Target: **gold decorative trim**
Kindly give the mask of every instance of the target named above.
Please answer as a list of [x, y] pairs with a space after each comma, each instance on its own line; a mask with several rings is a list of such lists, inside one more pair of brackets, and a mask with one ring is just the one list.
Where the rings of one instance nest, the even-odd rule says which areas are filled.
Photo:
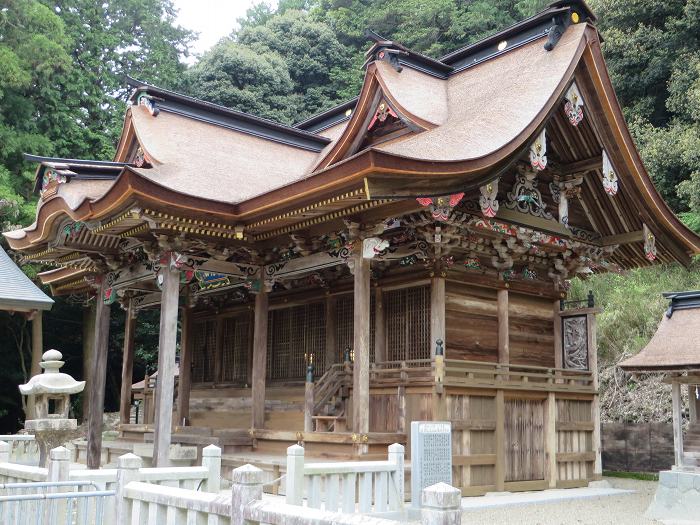
[[284, 227], [254, 236], [253, 240], [256, 241], [264, 240], [296, 230], [305, 228], [317, 224], [342, 217], [347, 215], [365, 211], [386, 203], [393, 202], [389, 199], [381, 199], [379, 200], [367, 201], [351, 207], [338, 210], [334, 212], [309, 219]]
[[57, 250], [54, 248], [48, 248], [46, 249], [36, 253], [23, 256], [23, 259], [26, 261], [40, 259], [45, 256], [56, 252]]
[[365, 190], [361, 188], [356, 190], [321, 201], [292, 211], [255, 222], [248, 225], [248, 228], [254, 228], [266, 225], [279, 220], [287, 219], [299, 214], [306, 213], [317, 208], [348, 199], [363, 196], [365, 196]]
[[55, 259], [56, 262], [61, 263], [70, 261], [79, 258], [84, 257], [82, 256], [84, 255], [79, 252], [73, 252]]
[[56, 286], [53, 286], [54, 294], [71, 288], [75, 288], [81, 285], [89, 285], [88, 281], [87, 281], [85, 276]]
[[127, 238], [142, 232], [149, 230], [149, 223], [145, 223], [130, 229], [118, 234], [118, 237], [123, 238]]
[[93, 229], [91, 233], [99, 233], [117, 225], [125, 220], [130, 219], [135, 219], [139, 218], [139, 214], [131, 210], [125, 212], [108, 222]]

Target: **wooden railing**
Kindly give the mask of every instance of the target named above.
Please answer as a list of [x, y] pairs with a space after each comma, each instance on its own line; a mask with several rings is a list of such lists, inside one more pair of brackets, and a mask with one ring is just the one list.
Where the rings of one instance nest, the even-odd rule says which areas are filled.
[[433, 360], [429, 359], [415, 359], [417, 360], [389, 361], [370, 364], [370, 387], [413, 386], [421, 386], [432, 385], [434, 382], [434, 367]]
[[532, 366], [510, 364], [506, 365], [473, 361], [450, 360], [446, 359], [444, 363], [444, 385], [450, 387], [473, 387], [507, 389], [516, 389], [550, 391], [563, 391], [583, 393], [594, 393], [592, 372]]

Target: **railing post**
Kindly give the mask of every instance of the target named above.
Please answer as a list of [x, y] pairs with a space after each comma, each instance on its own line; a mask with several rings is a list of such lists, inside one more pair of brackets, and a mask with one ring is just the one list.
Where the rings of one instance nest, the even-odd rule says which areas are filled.
[[303, 498], [304, 478], [304, 448], [298, 445], [293, 445], [287, 448], [286, 492], [286, 503], [293, 505], [302, 505]]
[[244, 518], [245, 507], [252, 502], [258, 500], [262, 500], [262, 491], [263, 487], [262, 470], [248, 464], [233, 470], [232, 481], [231, 513], [231, 524], [243, 525], [254, 523]]
[[11, 447], [9, 443], [4, 441], [0, 441], [0, 463], [10, 463], [10, 455]]
[[461, 491], [445, 483], [439, 483], [426, 488], [422, 491], [421, 514], [421, 525], [457, 525], [461, 524]]
[[125, 489], [128, 484], [133, 481], [138, 481], [139, 477], [139, 470], [142, 466], [142, 459], [134, 454], [128, 453], [118, 458], [118, 465], [115, 501], [116, 513], [115, 523], [121, 524], [131, 522], [131, 504], [125, 497]]
[[[70, 458], [70, 453], [65, 447], [60, 446], [50, 450], [49, 455], [49, 460], [47, 466], [47, 482], [60, 482], [69, 480]], [[48, 502], [45, 509], [44, 520], [45, 523], [59, 523], [65, 520], [67, 511], [65, 500], [55, 500], [52, 502]], [[46, 492], [60, 492], [61, 488], [49, 488]]]
[[396, 493], [390, 490], [389, 495], [389, 506], [391, 511], [403, 509], [405, 498], [404, 464], [405, 458], [405, 451], [404, 446], [394, 443], [388, 447], [388, 462], [394, 465], [394, 471], [391, 476], [391, 478], [396, 487]]
[[221, 448], [220, 448], [212, 444], [202, 449], [202, 467], [204, 467], [208, 470], [206, 482], [204, 489], [206, 492], [213, 493], [217, 493], [220, 491], [221, 481]]

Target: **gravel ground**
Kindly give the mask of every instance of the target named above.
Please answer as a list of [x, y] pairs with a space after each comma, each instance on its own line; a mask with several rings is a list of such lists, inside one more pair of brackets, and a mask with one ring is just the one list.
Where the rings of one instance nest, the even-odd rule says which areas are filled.
[[659, 523], [645, 518], [644, 514], [656, 491], [656, 482], [611, 478], [605, 478], [616, 488], [636, 490], [636, 493], [559, 502], [464, 511], [462, 523], [466, 525], [478, 524], [519, 525], [559, 525], [588, 524], [603, 525], [607, 524], [622, 525], [639, 525]]

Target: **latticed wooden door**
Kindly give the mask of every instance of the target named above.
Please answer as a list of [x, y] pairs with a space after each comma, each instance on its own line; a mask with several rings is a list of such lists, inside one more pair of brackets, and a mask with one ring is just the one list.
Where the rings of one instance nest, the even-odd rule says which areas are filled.
[[389, 361], [398, 361], [430, 358], [430, 292], [429, 287], [415, 287], [385, 292], [383, 299], [386, 323], [387, 355]]
[[216, 319], [209, 319], [207, 320], [197, 321], [193, 323], [194, 337], [193, 335], [192, 373], [192, 383], [212, 382], [216, 380], [215, 375], [215, 362], [217, 343], [217, 323]]
[[504, 431], [505, 439], [505, 481], [521, 481], [544, 480], [544, 401], [538, 400], [505, 400], [505, 427]]
[[248, 384], [248, 368], [250, 345], [250, 315], [245, 313], [234, 317], [227, 317], [222, 319], [222, 361], [221, 380], [224, 382], [229, 382], [237, 384]]
[[[352, 294], [338, 296], [336, 299], [335, 312], [336, 317], [334, 322], [335, 330], [335, 354], [337, 363], [342, 363], [344, 359], [344, 353], [346, 348], [353, 349], [354, 341], [354, 306]], [[375, 310], [375, 298], [372, 294], [370, 302], [370, 362], [375, 362], [374, 354], [375, 348], [375, 325], [376, 321]]]

